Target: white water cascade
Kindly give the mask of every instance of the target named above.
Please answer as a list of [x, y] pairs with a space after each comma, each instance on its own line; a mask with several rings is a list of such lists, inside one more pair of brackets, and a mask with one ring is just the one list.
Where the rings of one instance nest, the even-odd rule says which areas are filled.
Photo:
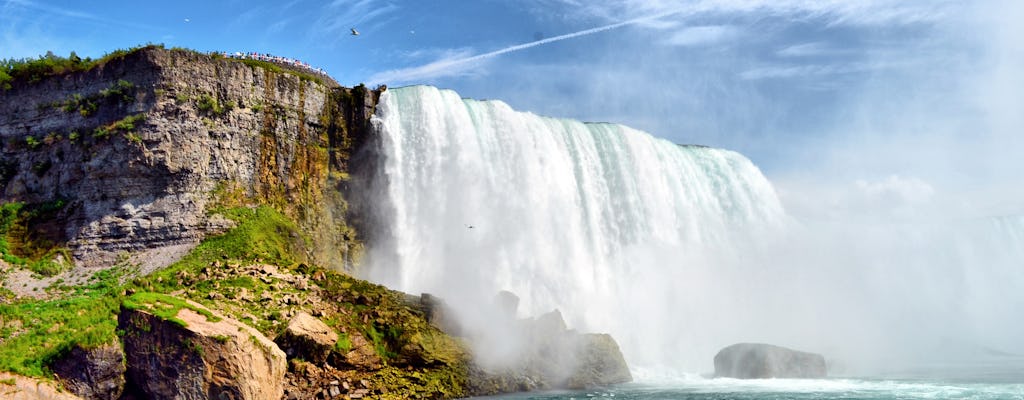
[[613, 332], [631, 360], [658, 358], [665, 346], [648, 346], [653, 331], [659, 339], [676, 329], [691, 342], [669, 339], [680, 346], [671, 350], [691, 354], [695, 315], [705, 315], [706, 302], [725, 300], [708, 291], [717, 286], [712, 281], [726, 275], [711, 273], [717, 257], [740, 251], [736, 243], [782, 224], [786, 216], [770, 184], [750, 161], [736, 152], [696, 146], [680, 146], [621, 125], [584, 123], [514, 111], [503, 102], [463, 100], [455, 92], [420, 86], [388, 90], [383, 94], [374, 123], [379, 134], [383, 173], [376, 179], [374, 193], [383, 194], [377, 213], [389, 233], [377, 236], [369, 256], [371, 279], [411, 293], [430, 292], [446, 298], [453, 304], [470, 304], [492, 298], [499, 290], [508, 290], [521, 297], [520, 316], [531, 316], [559, 308], [572, 329]]
[[520, 318], [560, 309], [571, 329], [612, 333], [636, 373], [708, 372], [714, 352], [727, 345], [747, 341], [766, 342], [824, 353], [837, 374], [884, 372], [925, 363], [1023, 353], [1024, 325], [1013, 315], [1024, 307], [1024, 220], [1019, 217], [954, 219], [940, 213], [910, 221], [849, 215], [831, 221], [793, 220], [784, 211], [770, 183], [748, 159], [734, 152], [697, 146], [680, 146], [621, 125], [584, 123], [514, 111], [502, 102], [461, 99], [455, 92], [420, 86], [387, 90], [372, 121], [377, 135], [371, 143], [373, 171], [364, 192], [371, 206], [367, 278], [410, 293], [428, 292], [445, 298], [471, 326], [488, 327], [487, 316], [478, 313], [502, 289], [520, 296]]

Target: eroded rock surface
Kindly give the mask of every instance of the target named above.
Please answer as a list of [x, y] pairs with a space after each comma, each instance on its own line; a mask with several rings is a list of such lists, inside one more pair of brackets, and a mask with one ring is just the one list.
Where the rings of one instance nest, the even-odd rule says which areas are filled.
[[279, 400], [283, 395], [286, 355], [275, 344], [253, 328], [209, 311], [196, 303], [188, 302], [189, 306], [181, 308], [172, 319], [161, 317], [143, 308], [134, 309], [123, 307], [118, 319], [118, 328], [124, 332], [123, 338], [129, 384], [137, 389], [141, 397], [151, 399], [190, 399]]
[[125, 376], [124, 354], [120, 341], [91, 349], [86, 349], [76, 346], [68, 354], [51, 365], [51, 369], [67, 390], [83, 398], [91, 400], [118, 400], [125, 389]]

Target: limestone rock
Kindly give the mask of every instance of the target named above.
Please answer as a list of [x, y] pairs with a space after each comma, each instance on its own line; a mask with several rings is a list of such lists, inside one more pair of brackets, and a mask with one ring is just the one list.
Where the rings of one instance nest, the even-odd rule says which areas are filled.
[[[79, 268], [109, 266], [124, 252], [137, 255], [144, 274], [171, 263], [204, 238], [230, 228], [231, 222], [209, 212], [222, 194], [230, 199], [237, 192], [261, 203], [271, 199], [313, 236], [318, 247], [310, 250], [313, 262], [340, 268], [349, 265], [351, 235], [331, 213], [343, 203], [331, 177], [347, 170], [350, 157], [361, 138], [379, 95], [370, 90], [342, 88], [330, 80], [319, 82], [201, 53], [152, 47], [133, 52], [91, 69], [18, 85], [10, 90], [0, 90], [0, 200], [39, 204], [64, 198], [65, 204], [44, 232], [32, 232], [70, 250]], [[67, 102], [77, 96], [94, 101], [97, 109], [90, 115], [66, 109]], [[124, 99], [104, 96], [104, 91], [121, 83], [130, 84]], [[138, 118], [131, 129], [108, 128], [128, 117]], [[222, 112], [204, 111], [203, 100], [223, 106]]]
[[[124, 343], [128, 381], [141, 392], [140, 397], [151, 399], [240, 399], [279, 400], [283, 394], [283, 381], [286, 370], [286, 355], [272, 342], [253, 328], [209, 311], [194, 302], [188, 302], [171, 318], [164, 319], [143, 307], [134, 309], [123, 306], [118, 318], [118, 329], [124, 332], [122, 339]], [[153, 307], [165, 307], [156, 303]]]
[[357, 333], [350, 333], [349, 338], [351, 345], [351, 350], [341, 357], [333, 357], [332, 363], [341, 366], [347, 366], [359, 370], [367, 371], [380, 369], [382, 366], [382, 361], [375, 349], [373, 343], [367, 340], [361, 335]]
[[316, 364], [322, 364], [327, 361], [328, 357], [338, 341], [338, 334], [328, 326], [318, 319], [304, 312], [300, 312], [292, 318], [284, 332], [274, 340], [286, 354], [290, 358], [298, 357]]
[[729, 346], [718, 352], [714, 358], [715, 376], [748, 379], [783, 378], [824, 378], [827, 374], [826, 363], [822, 355], [794, 350], [774, 345], [754, 343], [742, 343]]
[[115, 400], [120, 398], [125, 386], [125, 377], [124, 354], [121, 344], [119, 342], [90, 349], [86, 349], [76, 346], [68, 354], [54, 362], [51, 366], [52, 371], [69, 391], [83, 398], [93, 400]]
[[0, 384], [0, 399], [9, 400], [82, 400], [82, 398], [60, 390], [51, 383], [43, 380], [17, 375], [7, 372], [0, 372], [0, 380], [5, 382]]

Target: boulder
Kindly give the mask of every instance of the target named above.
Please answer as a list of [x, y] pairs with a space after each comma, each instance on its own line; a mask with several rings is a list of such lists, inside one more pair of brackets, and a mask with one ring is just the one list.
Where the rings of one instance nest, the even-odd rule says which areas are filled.
[[632, 377], [625, 360], [615, 340], [609, 334], [583, 334], [576, 337], [575, 367], [567, 381], [567, 386], [572, 389], [583, 389], [596, 386], [603, 386], [611, 384], [623, 383], [632, 381]]
[[196, 303], [167, 296], [141, 297], [137, 294], [125, 302], [118, 317], [118, 328], [123, 334], [128, 382], [139, 391], [138, 397], [150, 399], [241, 399], [278, 400], [283, 396], [283, 382], [286, 369], [286, 355], [274, 343], [252, 328], [211, 311]]
[[379, 370], [382, 366], [382, 360], [375, 349], [374, 344], [366, 339], [361, 335], [357, 333], [349, 333], [350, 349], [347, 353], [339, 357], [332, 357], [332, 364], [341, 367], [349, 367], [357, 370], [366, 371]]
[[51, 369], [67, 390], [83, 398], [93, 400], [118, 400], [125, 389], [125, 375], [124, 354], [120, 341], [94, 348], [88, 349], [77, 346], [50, 365]]
[[718, 352], [714, 358], [715, 375], [719, 377], [726, 377], [744, 379], [789, 378], [824, 378], [828, 373], [823, 355], [794, 350], [769, 344], [749, 343], [741, 343], [729, 346]]
[[292, 318], [284, 332], [274, 340], [289, 358], [299, 357], [312, 363], [321, 365], [327, 361], [328, 357], [337, 343], [339, 338], [336, 332], [320, 320], [302, 311]]
[[477, 362], [471, 366], [467, 383], [471, 395], [477, 396], [520, 391], [554, 389], [583, 389], [620, 383], [630, 382], [632, 378], [624, 358], [615, 340], [608, 334], [581, 334], [568, 328], [559, 310], [553, 310], [534, 319], [519, 319], [511, 333], [514, 346], [519, 346], [516, 352], [518, 358], [493, 365], [488, 365]]

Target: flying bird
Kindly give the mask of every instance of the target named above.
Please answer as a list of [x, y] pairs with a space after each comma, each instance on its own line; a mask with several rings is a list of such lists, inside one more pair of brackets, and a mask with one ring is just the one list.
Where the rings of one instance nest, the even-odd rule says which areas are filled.
[[351, 35], [356, 36], [358, 36], [360, 34], [355, 28], [351, 28]]

